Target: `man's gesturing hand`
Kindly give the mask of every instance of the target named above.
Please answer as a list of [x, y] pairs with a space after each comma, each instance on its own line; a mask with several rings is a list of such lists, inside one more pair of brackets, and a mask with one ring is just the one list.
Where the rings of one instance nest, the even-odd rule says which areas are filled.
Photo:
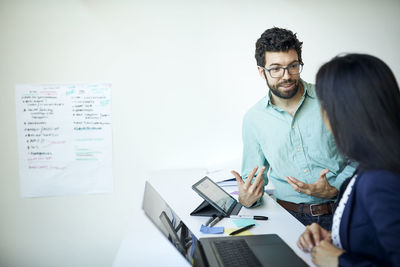
[[320, 176], [316, 182], [317, 183], [311, 184], [307, 184], [300, 181], [293, 177], [287, 177], [286, 180], [296, 191], [305, 194], [317, 197], [322, 198], [328, 199], [333, 198], [337, 195], [338, 191], [336, 188], [331, 186], [328, 181], [326, 177], [326, 174], [330, 171], [327, 169], [325, 169], [320, 172]]
[[263, 174], [266, 168], [263, 166], [252, 184], [251, 182], [254, 176], [257, 171], [258, 167], [254, 167], [252, 171], [248, 176], [248, 177], [245, 183], [238, 172], [234, 171], [230, 171], [235, 177], [238, 185], [239, 191], [239, 202], [246, 207], [250, 207], [262, 196], [264, 188], [263, 187], [264, 183]]

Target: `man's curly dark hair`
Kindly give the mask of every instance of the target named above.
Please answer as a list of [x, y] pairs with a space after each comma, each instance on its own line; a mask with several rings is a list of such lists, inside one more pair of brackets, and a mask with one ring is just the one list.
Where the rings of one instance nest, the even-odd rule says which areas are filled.
[[264, 67], [266, 63], [265, 60], [265, 54], [268, 50], [268, 52], [286, 52], [293, 48], [297, 52], [298, 56], [298, 60], [302, 63], [301, 51], [303, 42], [300, 42], [297, 38], [296, 34], [289, 30], [276, 27], [272, 27], [274, 28], [267, 29], [261, 36], [257, 41], [256, 44], [255, 56], [258, 66]]

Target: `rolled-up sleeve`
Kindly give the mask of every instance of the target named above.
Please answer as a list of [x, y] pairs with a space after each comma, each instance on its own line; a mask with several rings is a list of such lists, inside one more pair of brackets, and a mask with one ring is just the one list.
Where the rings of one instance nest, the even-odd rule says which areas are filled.
[[333, 183], [331, 183], [331, 186], [333, 186], [339, 191], [340, 188], [344, 181], [348, 178], [352, 177], [354, 174], [358, 166], [358, 163], [353, 161], [348, 160], [347, 163], [347, 164], [343, 169], [336, 177]]

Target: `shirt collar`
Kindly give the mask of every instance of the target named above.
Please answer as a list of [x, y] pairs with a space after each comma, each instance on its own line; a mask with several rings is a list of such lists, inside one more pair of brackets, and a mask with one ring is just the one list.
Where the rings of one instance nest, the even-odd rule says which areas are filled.
[[[311, 85], [305, 82], [301, 79], [300, 80], [300, 81], [303, 85], [304, 90], [303, 97], [306, 96], [307, 96], [313, 99], [316, 97], [316, 94]], [[266, 102], [266, 107], [271, 106], [273, 105], [271, 101], [271, 91], [269, 91], [265, 98]]]

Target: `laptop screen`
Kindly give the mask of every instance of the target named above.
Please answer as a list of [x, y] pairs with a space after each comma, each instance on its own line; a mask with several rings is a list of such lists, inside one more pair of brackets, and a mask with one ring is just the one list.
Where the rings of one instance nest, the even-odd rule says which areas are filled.
[[197, 242], [197, 238], [194, 235], [167, 204], [153, 187], [146, 181], [142, 207], [146, 215], [153, 223], [190, 264], [193, 264], [193, 260], [194, 250]]

